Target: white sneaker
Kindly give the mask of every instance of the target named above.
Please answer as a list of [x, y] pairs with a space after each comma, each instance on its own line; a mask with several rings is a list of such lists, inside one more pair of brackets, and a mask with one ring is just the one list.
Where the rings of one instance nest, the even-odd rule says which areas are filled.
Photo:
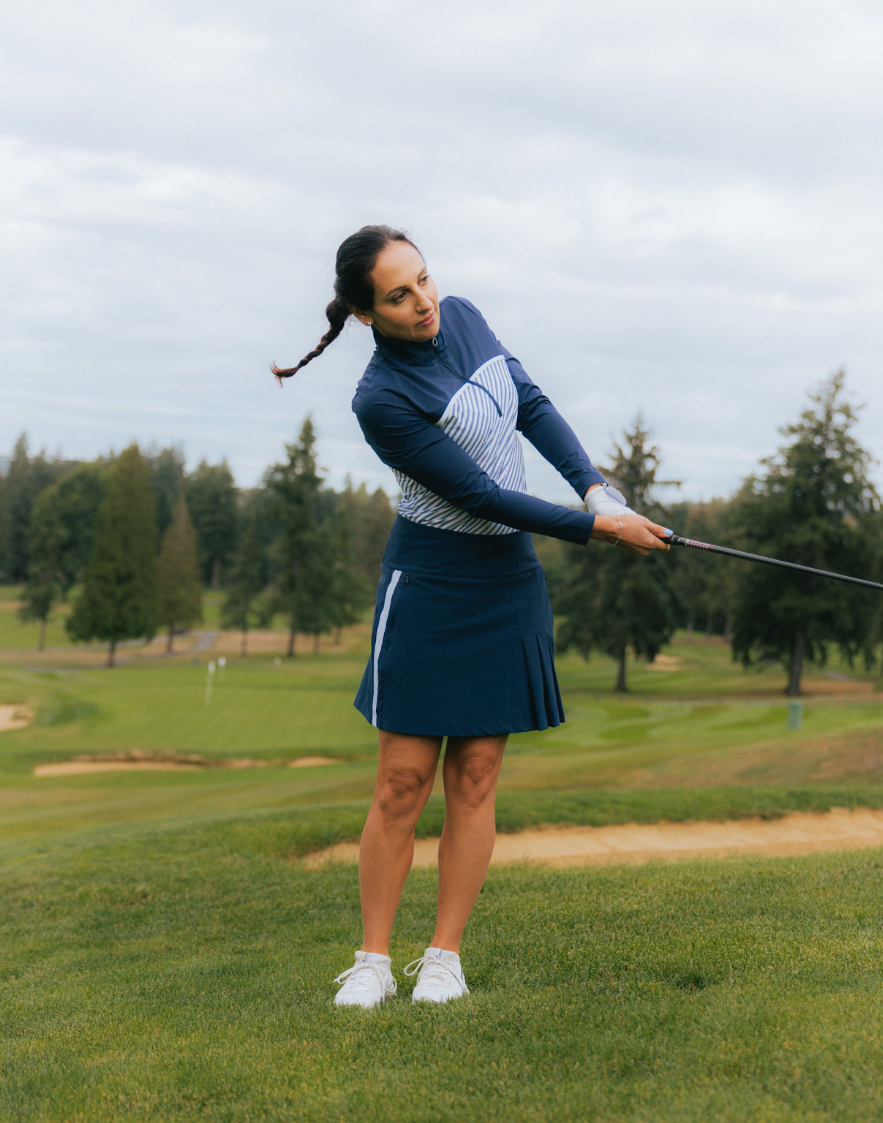
[[428, 947], [422, 957], [407, 966], [404, 972], [406, 976], [412, 976], [419, 970], [419, 974], [412, 996], [412, 1002], [426, 1001], [438, 1003], [444, 1003], [463, 996], [469, 993], [462, 970], [458, 954], [438, 948]]
[[396, 994], [397, 984], [391, 973], [391, 957], [359, 950], [355, 952], [355, 965], [340, 974], [334, 981], [342, 985], [334, 1000], [335, 1006], [360, 1006], [364, 1008], [371, 1008], [379, 1005], [387, 998]]

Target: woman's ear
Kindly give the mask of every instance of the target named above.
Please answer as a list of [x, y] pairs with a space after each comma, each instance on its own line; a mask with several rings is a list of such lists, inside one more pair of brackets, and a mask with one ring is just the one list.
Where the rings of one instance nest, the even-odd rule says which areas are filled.
[[369, 327], [373, 326], [373, 316], [371, 313], [362, 311], [351, 306], [348, 307], [352, 315], [356, 317], [362, 324]]

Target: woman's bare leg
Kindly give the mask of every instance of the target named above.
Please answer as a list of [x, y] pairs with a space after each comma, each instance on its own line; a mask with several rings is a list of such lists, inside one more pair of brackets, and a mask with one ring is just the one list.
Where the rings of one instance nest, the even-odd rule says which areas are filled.
[[495, 842], [495, 793], [507, 736], [502, 735], [494, 737], [448, 738], [443, 770], [446, 805], [446, 817], [439, 848], [438, 918], [432, 946], [459, 953], [461, 937], [486, 876]]
[[377, 781], [375, 792], [361, 839], [359, 855], [359, 873], [363, 928], [362, 950], [388, 955], [389, 938], [403, 887], [413, 859], [415, 826], [432, 789], [443, 738], [400, 735], [381, 730]]

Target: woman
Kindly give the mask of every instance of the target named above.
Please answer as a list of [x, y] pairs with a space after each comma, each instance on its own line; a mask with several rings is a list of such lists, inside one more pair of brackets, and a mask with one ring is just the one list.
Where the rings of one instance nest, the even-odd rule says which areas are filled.
[[[446, 819], [440, 843], [437, 925], [429, 948], [405, 973], [419, 972], [412, 999], [443, 1003], [468, 993], [459, 957], [461, 936], [488, 869], [495, 839], [495, 790], [508, 734], [557, 726], [564, 718], [553, 662], [553, 622], [543, 574], [530, 537], [532, 531], [584, 545], [593, 537], [646, 556], [651, 549], [669, 549], [659, 538], [668, 532], [614, 500], [571, 429], [469, 302], [452, 296], [441, 301], [422, 255], [404, 233], [385, 226], [366, 226], [342, 243], [337, 253], [335, 295], [326, 312], [330, 327], [316, 348], [292, 369], [272, 368], [281, 380], [317, 357], [340, 333], [350, 314], [372, 329], [377, 348], [358, 386], [352, 406], [368, 443], [393, 471], [403, 496], [384, 556], [374, 618], [371, 655], [354, 705], [380, 732], [376, 791], [361, 838], [359, 868], [364, 939], [353, 966], [338, 977], [337, 1005], [376, 1006], [397, 991], [387, 945], [413, 851], [415, 826], [432, 788], [443, 740], [447, 738], [443, 767]], [[547, 503], [527, 494], [519, 430], [587, 502], [587, 513]]]

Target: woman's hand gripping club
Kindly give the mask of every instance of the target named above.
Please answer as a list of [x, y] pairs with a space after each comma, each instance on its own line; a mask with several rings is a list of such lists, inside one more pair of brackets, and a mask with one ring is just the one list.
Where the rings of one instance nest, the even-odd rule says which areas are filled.
[[638, 514], [628, 507], [623, 496], [606, 484], [591, 487], [584, 498], [589, 512], [595, 515], [595, 522], [591, 537], [612, 543], [630, 553], [646, 557], [653, 548], [666, 551], [671, 548], [661, 538], [672, 535], [671, 531]]

